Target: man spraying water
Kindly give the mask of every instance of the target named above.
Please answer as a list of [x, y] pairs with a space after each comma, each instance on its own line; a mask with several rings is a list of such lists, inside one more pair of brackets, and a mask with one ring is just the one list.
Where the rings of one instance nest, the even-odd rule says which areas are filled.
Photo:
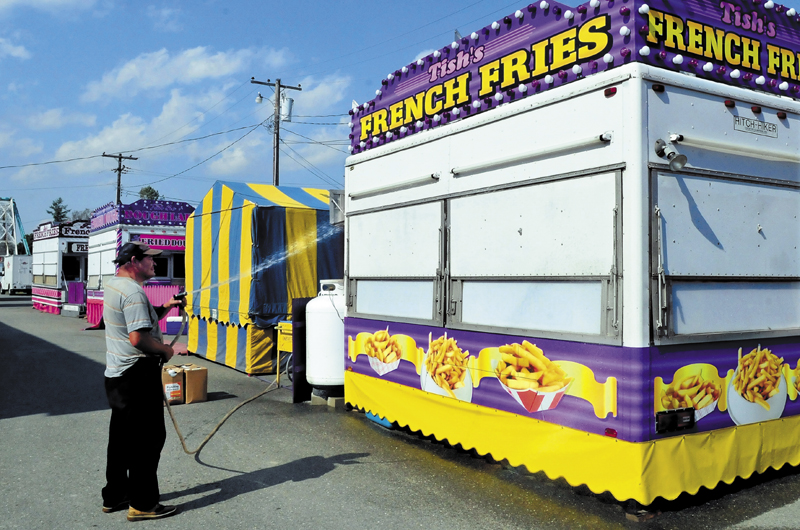
[[128, 508], [127, 520], [134, 521], [167, 517], [177, 512], [177, 507], [160, 505], [157, 468], [166, 437], [160, 369], [161, 363], [170, 359], [174, 353], [170, 345], [164, 344], [158, 322], [173, 307], [186, 305], [185, 299], [174, 297], [156, 310], [149, 301], [142, 287], [144, 282], [155, 276], [153, 256], [162, 253], [141, 243], [125, 243], [114, 261], [120, 266], [117, 275], [105, 284], [103, 317], [106, 325], [107, 363], [105, 374], [105, 388], [112, 412], [110, 424], [106, 474], [107, 484], [102, 490], [103, 512], [109, 513]]

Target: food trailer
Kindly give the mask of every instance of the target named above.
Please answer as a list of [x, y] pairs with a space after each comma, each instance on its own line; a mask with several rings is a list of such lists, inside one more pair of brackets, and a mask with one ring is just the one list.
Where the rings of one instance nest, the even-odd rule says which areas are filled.
[[273, 372], [276, 366], [276, 327], [292, 315], [292, 299], [317, 296], [320, 279], [343, 279], [344, 240], [342, 227], [331, 225], [327, 189], [297, 188], [223, 181], [216, 181], [187, 222], [186, 288], [189, 293], [186, 310], [190, 317], [188, 351], [249, 374]]
[[[91, 220], [91, 231], [89, 240], [87, 320], [93, 326], [101, 321], [103, 308], [103, 284], [116, 274], [117, 265], [113, 263], [119, 249], [125, 242], [140, 241], [155, 249], [163, 250], [161, 254], [154, 257], [156, 276], [144, 285], [145, 292], [152, 303], [157, 306], [169, 300], [172, 296], [180, 291], [185, 282], [185, 231], [186, 219], [195, 209], [189, 204], [184, 202], [142, 199], [126, 205], [110, 203], [94, 210]], [[168, 320], [178, 318], [178, 310], [174, 308], [159, 323], [162, 332], [166, 332]]]
[[32, 295], [32, 304], [35, 309], [48, 313], [78, 316], [85, 312], [88, 244], [90, 224], [88, 220], [77, 220], [72, 222], [60, 223], [47, 222], [39, 225], [33, 232], [32, 272], [33, 276]]
[[800, 222], [800, 20], [796, 11], [770, 2], [694, 0], [690, 2], [594, 1], [576, 6], [547, 1], [533, 3], [386, 76], [372, 101], [352, 110], [350, 156], [346, 162], [346, 402], [389, 421], [536, 472], [645, 504], [789, 464], [800, 465]]

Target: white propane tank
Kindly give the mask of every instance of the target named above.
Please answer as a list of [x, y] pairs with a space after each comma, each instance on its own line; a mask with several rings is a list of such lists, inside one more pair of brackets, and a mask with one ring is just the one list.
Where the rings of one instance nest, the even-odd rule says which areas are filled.
[[313, 386], [337, 386], [344, 385], [344, 332], [345, 300], [343, 280], [320, 280], [320, 292], [316, 298], [308, 303], [306, 309], [306, 380]]

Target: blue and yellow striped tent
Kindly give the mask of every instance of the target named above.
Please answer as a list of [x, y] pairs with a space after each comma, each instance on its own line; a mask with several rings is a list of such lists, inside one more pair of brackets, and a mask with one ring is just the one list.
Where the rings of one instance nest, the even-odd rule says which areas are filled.
[[187, 311], [191, 318], [189, 328], [189, 351], [248, 373], [262, 373], [273, 371], [274, 325], [290, 316], [292, 299], [316, 296], [320, 279], [343, 278], [343, 230], [329, 224], [328, 190], [217, 181], [186, 223], [186, 289], [189, 293]]

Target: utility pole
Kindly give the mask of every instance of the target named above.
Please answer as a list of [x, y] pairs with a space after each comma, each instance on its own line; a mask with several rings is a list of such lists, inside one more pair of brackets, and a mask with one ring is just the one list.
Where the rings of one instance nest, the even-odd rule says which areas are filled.
[[251, 77], [251, 83], [268, 86], [275, 87], [275, 106], [273, 134], [273, 186], [279, 186], [279, 157], [280, 135], [280, 113], [281, 89], [302, 90], [300, 85], [295, 87], [291, 86], [281, 85], [281, 80], [277, 78], [274, 84], [269, 79], [265, 82], [258, 81]]
[[122, 160], [138, 160], [138, 158], [129, 156], [123, 156], [121, 153], [117, 155], [108, 155], [104, 152], [102, 155], [103, 157], [114, 158], [118, 159], [118, 167], [114, 171], [118, 172], [117, 173], [116, 204], [121, 204], [121, 175], [123, 171], [128, 168], [122, 165]]

